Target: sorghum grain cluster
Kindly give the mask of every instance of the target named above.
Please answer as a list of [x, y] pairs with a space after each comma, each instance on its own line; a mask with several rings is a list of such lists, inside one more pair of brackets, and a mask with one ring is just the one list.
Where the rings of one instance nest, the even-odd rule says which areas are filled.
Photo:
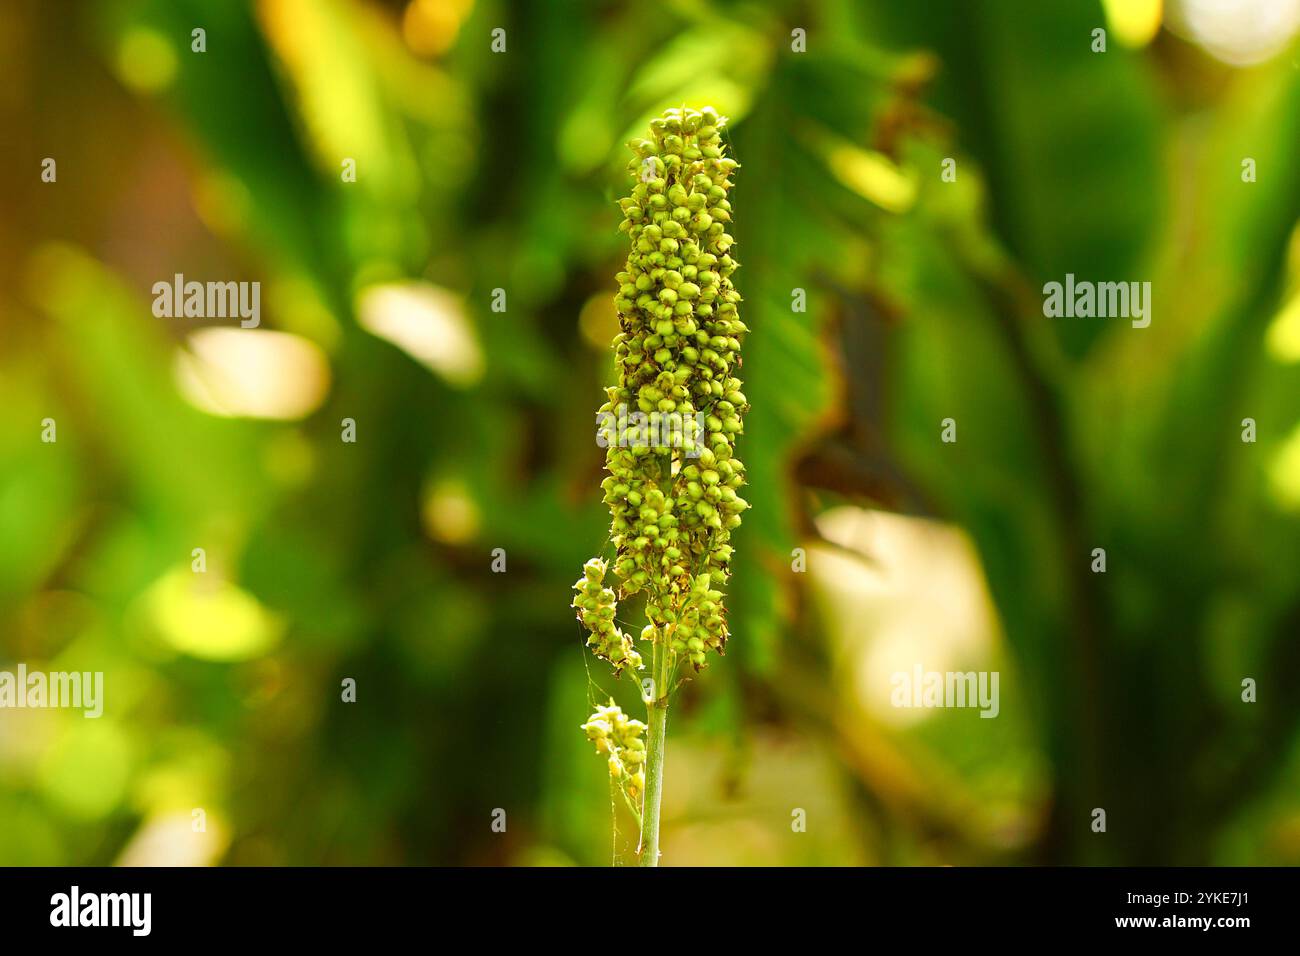
[[608, 706], [597, 705], [596, 711], [582, 727], [589, 739], [593, 741], [599, 754], [608, 754], [608, 765], [610, 774], [628, 793], [631, 798], [636, 798], [645, 788], [644, 764], [646, 759], [646, 746], [643, 735], [647, 728], [645, 723], [627, 717], [612, 700]]
[[685, 660], [697, 671], [705, 667], [707, 650], [723, 651], [728, 633], [722, 588], [727, 583], [732, 552], [729, 539], [748, 503], [737, 493], [744, 483], [744, 465], [732, 450], [748, 406], [738, 374], [741, 337], [747, 330], [737, 311], [741, 299], [730, 278], [739, 264], [732, 258], [730, 175], [739, 165], [725, 155], [720, 133], [725, 121], [712, 108], [672, 111], [651, 122], [651, 137], [629, 143], [635, 155], [628, 167], [637, 181], [630, 196], [620, 202], [632, 247], [616, 298], [621, 332], [613, 339], [618, 375], [600, 412], [617, 417], [622, 409], [642, 413], [650, 427], [623, 418], [608, 442], [604, 499], [611, 509], [617, 591], [602, 587], [605, 562], [588, 562], [575, 605], [591, 632], [590, 645], [618, 669], [641, 666], [633, 641], [614, 624], [618, 598], [645, 591], [647, 620], [641, 639], [666, 643], [674, 665]]

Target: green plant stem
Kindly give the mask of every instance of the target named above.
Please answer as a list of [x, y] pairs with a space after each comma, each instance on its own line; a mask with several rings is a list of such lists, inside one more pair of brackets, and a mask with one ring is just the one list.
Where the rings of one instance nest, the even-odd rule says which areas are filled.
[[[614, 800], [617, 792], [622, 790], [613, 776], [611, 775], [609, 784], [610, 788], [612, 828], [612, 857], [611, 866], [619, 866], [618, 853], [618, 821], [617, 810]], [[625, 792], [623, 797], [627, 798]]]
[[625, 789], [620, 786], [618, 788], [622, 795], [624, 803], [632, 816], [639, 830], [642, 823], [642, 819], [641, 814], [634, 802]]
[[668, 693], [664, 676], [669, 651], [661, 640], [654, 644], [652, 672], [654, 676], [653, 699], [647, 702], [647, 754], [644, 807], [642, 817], [639, 865], [645, 867], [659, 866], [659, 844], [660, 810], [663, 781]]

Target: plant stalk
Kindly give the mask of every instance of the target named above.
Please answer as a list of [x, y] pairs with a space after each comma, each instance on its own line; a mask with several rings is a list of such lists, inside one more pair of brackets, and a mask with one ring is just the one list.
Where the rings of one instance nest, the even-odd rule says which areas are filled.
[[652, 672], [654, 676], [653, 700], [647, 701], [647, 755], [644, 803], [642, 818], [639, 865], [643, 867], [657, 867], [659, 862], [659, 845], [660, 811], [663, 781], [668, 693], [663, 677], [668, 650], [661, 641], [654, 644]]

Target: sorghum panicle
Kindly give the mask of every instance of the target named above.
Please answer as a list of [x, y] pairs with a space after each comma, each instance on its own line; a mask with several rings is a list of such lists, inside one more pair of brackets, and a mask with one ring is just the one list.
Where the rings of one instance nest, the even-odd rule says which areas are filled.
[[[731, 256], [729, 178], [739, 164], [727, 157], [719, 134], [725, 122], [711, 107], [700, 111], [671, 109], [651, 123], [651, 137], [629, 143], [635, 156], [628, 166], [636, 182], [630, 196], [620, 202], [632, 247], [615, 296], [621, 331], [613, 341], [619, 379], [601, 409], [620, 423], [607, 437], [607, 478], [601, 483], [611, 512], [618, 594], [602, 587], [605, 562], [589, 561], [576, 606], [592, 634], [589, 644], [618, 668], [641, 665], [630, 638], [614, 626], [616, 599], [645, 590], [648, 624], [641, 639], [666, 643], [674, 662], [687, 661], [697, 671], [705, 666], [707, 650], [723, 651], [728, 632], [722, 591], [729, 577], [730, 537], [748, 503], [737, 493], [744, 483], [744, 466], [732, 450], [748, 406], [737, 371], [741, 336], [748, 330], [738, 315], [739, 296], [730, 279], [738, 264]], [[643, 413], [649, 426], [619, 416], [621, 410]]]

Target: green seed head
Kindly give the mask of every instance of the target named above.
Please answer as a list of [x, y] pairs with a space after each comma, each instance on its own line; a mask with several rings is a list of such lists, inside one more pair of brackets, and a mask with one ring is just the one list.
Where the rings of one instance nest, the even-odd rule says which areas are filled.
[[[643, 666], [633, 640], [615, 624], [617, 600], [642, 590], [648, 593], [647, 615], [652, 623], [641, 631], [641, 641], [665, 644], [673, 656], [699, 671], [709, 650], [722, 652], [727, 637], [726, 612], [719, 588], [727, 582], [732, 551], [728, 540], [747, 505], [735, 492], [743, 485], [744, 468], [731, 448], [748, 407], [738, 375], [741, 336], [746, 330], [736, 310], [741, 298], [732, 284], [734, 239], [727, 231], [733, 217], [728, 195], [736, 162], [725, 155], [725, 119], [712, 109], [672, 109], [650, 123], [649, 137], [631, 141], [631, 191], [620, 203], [630, 247], [626, 268], [618, 274], [616, 299], [620, 329], [614, 343], [618, 382], [607, 390], [607, 411], [644, 412], [644, 423], [629, 423], [605, 453], [609, 477], [602, 486], [611, 514], [611, 537], [617, 550], [614, 585], [604, 587], [605, 563], [588, 562], [573, 605], [592, 634], [588, 644], [618, 669]], [[614, 749], [624, 781], [635, 771], [635, 762]]]

